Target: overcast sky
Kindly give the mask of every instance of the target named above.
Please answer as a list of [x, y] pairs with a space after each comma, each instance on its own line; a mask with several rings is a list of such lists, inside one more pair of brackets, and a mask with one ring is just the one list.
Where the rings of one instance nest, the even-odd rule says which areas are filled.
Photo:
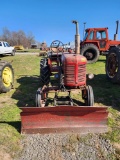
[[[86, 22], [86, 28], [95, 27], [108, 27], [109, 29], [109, 36], [112, 40], [115, 32], [116, 26], [116, 20], [120, 20], [120, 0], [4, 0], [6, 1], [1, 0], [0, 5], [0, 35], [2, 32], [2, 28], [6, 27], [11, 31], [15, 31], [22, 30], [26, 33], [32, 32], [35, 37], [36, 40], [40, 42], [47, 41], [45, 42], [49, 45], [54, 40], [59, 40], [63, 42], [63, 43], [67, 43], [74, 40], [75, 29], [75, 25], [70, 22], [73, 20], [78, 20], [79, 24], [79, 28], [81, 39], [83, 38], [83, 23]], [[119, 34], [118, 38], [120, 39], [120, 26], [119, 29]]]

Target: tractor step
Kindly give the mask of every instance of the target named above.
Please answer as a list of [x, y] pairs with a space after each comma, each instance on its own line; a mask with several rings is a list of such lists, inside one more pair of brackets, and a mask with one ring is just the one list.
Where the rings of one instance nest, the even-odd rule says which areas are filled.
[[24, 134], [34, 134], [38, 133], [42, 134], [47, 133], [84, 133], [82, 134], [89, 133], [102, 133], [107, 132], [107, 120], [108, 114], [107, 107], [103, 107], [77, 106], [58, 106], [54, 107], [47, 107], [41, 108], [29, 107], [25, 107], [19, 108], [22, 110], [21, 115], [21, 133]]
[[55, 106], [62, 105], [69, 105], [73, 106], [73, 102], [70, 96], [55, 96], [54, 100], [54, 104]]

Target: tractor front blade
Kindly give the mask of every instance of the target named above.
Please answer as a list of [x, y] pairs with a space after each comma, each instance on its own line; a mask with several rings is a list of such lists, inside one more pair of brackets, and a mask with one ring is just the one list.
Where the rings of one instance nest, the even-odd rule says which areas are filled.
[[38, 133], [42, 134], [49, 133], [102, 133], [107, 131], [107, 120], [108, 114], [107, 107], [102, 107], [76, 106], [58, 106], [54, 107], [37, 108], [33, 107], [25, 107], [19, 108], [22, 110], [21, 115], [21, 133], [24, 134], [34, 134]]

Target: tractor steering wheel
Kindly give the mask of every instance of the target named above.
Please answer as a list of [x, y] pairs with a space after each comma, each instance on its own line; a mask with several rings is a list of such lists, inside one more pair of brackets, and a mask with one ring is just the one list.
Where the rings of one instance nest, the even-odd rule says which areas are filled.
[[64, 50], [64, 45], [61, 41], [57, 40], [56, 40], [52, 42], [50, 46], [50, 49], [54, 52], [63, 52]]

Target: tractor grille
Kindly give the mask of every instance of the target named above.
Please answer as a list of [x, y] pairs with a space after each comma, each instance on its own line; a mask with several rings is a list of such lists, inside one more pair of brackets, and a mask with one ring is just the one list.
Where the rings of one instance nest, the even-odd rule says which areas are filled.
[[[86, 78], [86, 65], [78, 65], [76, 69], [75, 65], [67, 65], [64, 74], [65, 72], [65, 84], [71, 84], [75, 86], [78, 84], [82, 83], [83, 81], [85, 84]], [[78, 75], [76, 71], [78, 70]]]
[[86, 65], [79, 65], [78, 68], [78, 82], [82, 82], [86, 81]]
[[70, 65], [69, 67], [69, 64], [66, 68], [65, 73], [65, 78], [67, 83], [71, 83], [75, 82], [75, 75], [74, 77], [75, 71], [75, 66], [74, 65]]

